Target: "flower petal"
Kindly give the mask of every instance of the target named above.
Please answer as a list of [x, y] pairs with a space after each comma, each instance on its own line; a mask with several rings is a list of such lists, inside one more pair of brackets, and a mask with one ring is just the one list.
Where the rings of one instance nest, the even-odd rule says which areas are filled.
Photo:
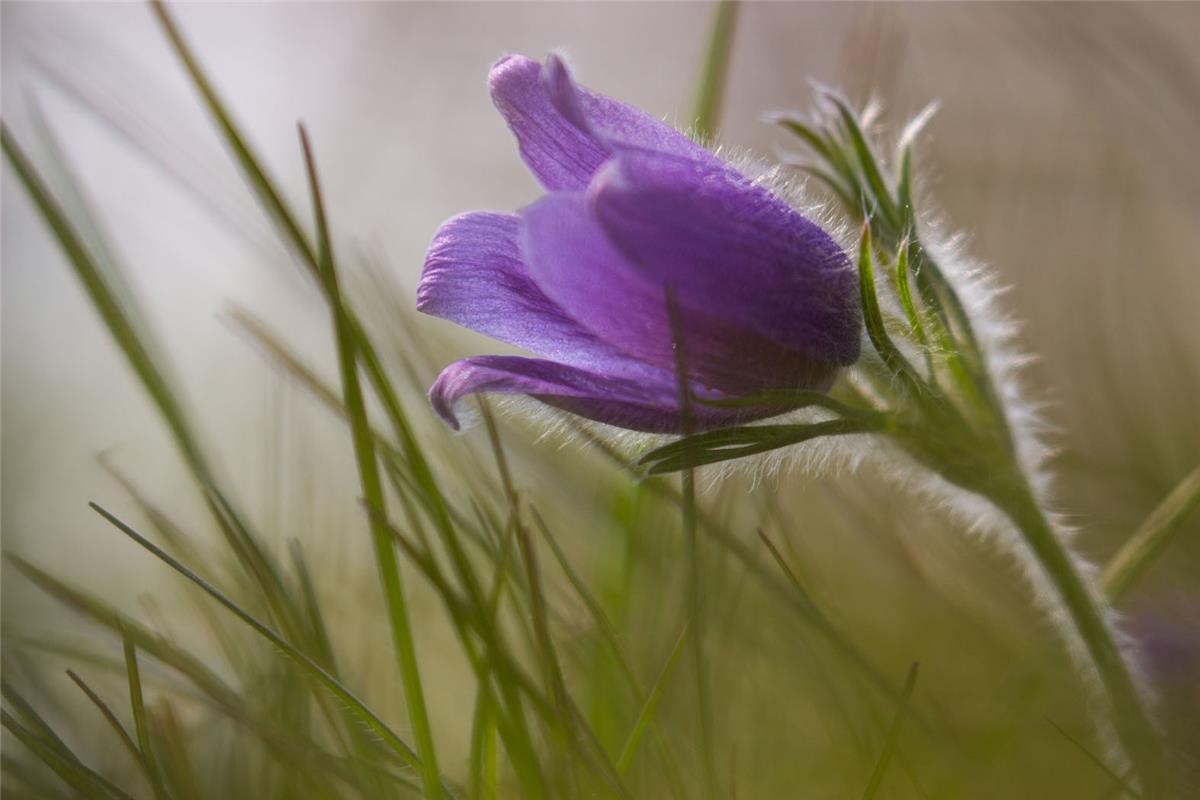
[[531, 279], [521, 258], [517, 242], [520, 220], [516, 215], [473, 211], [444, 222], [429, 247], [417, 293], [418, 310], [538, 354], [580, 368], [635, 380], [643, 379], [653, 368], [619, 351], [587, 332], [544, 294]]
[[[522, 211], [520, 247], [532, 280], [553, 302], [599, 339], [673, 375], [675, 367], [672, 330], [667, 316], [665, 281], [643, 269], [638, 269], [614, 246], [582, 195], [550, 194]], [[690, 305], [680, 304], [685, 366], [691, 380], [737, 396], [772, 389], [827, 388], [834, 368], [827, 359], [812, 359], [759, 333], [743, 320], [730, 320], [718, 303], [731, 287], [716, 288], [716, 305], [711, 297]], [[731, 284], [739, 278], [730, 275]]]
[[[450, 364], [439, 376], [429, 393], [431, 403], [439, 415], [454, 429], [460, 428], [453, 408], [461, 398], [474, 393], [520, 394], [531, 396], [547, 404], [592, 420], [632, 430], [663, 433], [678, 433], [681, 428], [674, 377], [665, 371], [659, 373], [656, 380], [634, 381], [598, 374], [549, 361], [510, 356], [477, 356]], [[785, 408], [734, 409], [697, 405], [691, 409], [693, 429], [698, 431], [735, 424], [785, 412]]]
[[494, 64], [489, 77], [489, 87], [494, 102], [516, 137], [522, 157], [539, 182], [549, 191], [582, 190], [602, 163], [611, 156], [613, 143], [666, 151], [695, 158], [713, 159], [711, 155], [676, 130], [636, 109], [576, 86], [558, 56], [551, 56], [544, 71], [540, 63], [519, 55], [509, 55]]
[[735, 172], [663, 153], [624, 150], [603, 167], [588, 190], [592, 208], [607, 234], [629, 262], [655, 282], [676, 286], [681, 306], [746, 327], [776, 343], [824, 363], [847, 366], [858, 358], [861, 324], [856, 277], [846, 254], [830, 236], [766, 189]]
[[574, 80], [564, 60], [557, 53], [551, 53], [542, 71], [542, 79], [553, 105], [564, 117], [581, 130], [606, 145], [610, 151], [631, 148], [667, 153], [716, 166], [724, 164], [709, 151], [676, 129], [639, 110], [579, 86]]

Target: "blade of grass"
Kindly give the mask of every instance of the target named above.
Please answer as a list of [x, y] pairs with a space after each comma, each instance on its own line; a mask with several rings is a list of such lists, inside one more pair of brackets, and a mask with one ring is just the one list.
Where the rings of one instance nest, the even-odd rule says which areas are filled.
[[[358, 471], [366, 500], [381, 516], [385, 516], [384, 494], [358, 374], [358, 362], [348, 317], [343, 304], [324, 203], [312, 150], [305, 129], [301, 124], [299, 132], [309, 183], [316, 223], [320, 271], [333, 316], [340, 370], [342, 375], [344, 404], [349, 417]], [[441, 781], [398, 560], [387, 528], [373, 520], [371, 524], [377, 565], [386, 602], [396, 655], [421, 765], [426, 795], [432, 799], [441, 795]]]
[[1110, 602], [1116, 603], [1141, 575], [1169, 545], [1174, 536], [1182, 527], [1182, 522], [1200, 503], [1200, 465], [1187, 474], [1150, 514], [1133, 535], [1118, 551], [1106, 567], [1101, 578], [1101, 585]]
[[[325, 286], [318, 254], [308, 239], [268, 173], [243, 136], [163, 4], [157, 0], [152, 0], [151, 6], [171, 45], [250, 186], [288, 243], [323, 290]], [[472, 598], [477, 601], [481, 595], [454, 531], [445, 500], [422, 453], [376, 350], [352, 310], [345, 306], [348, 327], [359, 360], [395, 431], [405, 458], [421, 491], [421, 496], [445, 541]]]
[[97, 797], [102, 798], [115, 796], [132, 800], [130, 796], [118, 790], [109, 789], [104, 780], [99, 775], [76, 763], [57, 751], [18, 721], [4, 709], [0, 709], [0, 724], [6, 729], [37, 758], [57, 775], [65, 783], [77, 791], [82, 797]]
[[702, 142], [709, 142], [716, 134], [720, 119], [738, 13], [739, 4], [734, 0], [720, 0], [716, 7], [695, 100], [692, 118], [696, 137]]
[[[814, 623], [809, 610], [794, 593], [788, 584], [766, 568], [743, 541], [711, 516], [701, 509], [697, 520], [711, 538], [754, 575], [763, 587], [809, 624]], [[879, 693], [895, 702], [899, 697], [899, 691], [846, 635], [831, 625], [827, 630], [817, 627], [834, 649], [854, 668], [862, 673]], [[608, 443], [577, 423], [570, 423], [574, 431], [593, 446], [622, 471], [634, 476], [642, 476], [642, 471]], [[663, 481], [648, 478], [640, 484], [649, 491], [679, 507], [683, 498], [674, 487]]]
[[867, 786], [862, 796], [863, 800], [871, 800], [875, 798], [886, 774], [888, 766], [896, 751], [903, 722], [908, 712], [908, 708], [915, 685], [918, 672], [918, 665], [915, 661], [910, 668], [901, 694], [900, 701], [888, 732], [883, 749], [876, 764]]
[[264, 624], [202, 578], [107, 510], [95, 503], [89, 503], [90, 507], [129, 538], [197, 586], [237, 617], [258, 634], [274, 645], [285, 655], [313, 677], [341, 701], [353, 710], [360, 723], [370, 729], [408, 764], [419, 769], [419, 759], [414, 750], [410, 747], [360, 700], [322, 667], [268, 626]]
[[130, 699], [138, 745], [146, 772], [156, 798], [166, 798], [166, 792], [152, 746], [146, 716], [135, 643], [126, 635], [123, 639], [124, 655], [129, 686]]
[[0, 142], [8, 159], [62, 249], [93, 306], [162, 416], [187, 466], [204, 493], [205, 500], [231, 548], [243, 566], [256, 580], [273, 613], [287, 631], [294, 627], [283, 584], [276, 568], [219, 487], [198, 443], [182, 406], [125, 305], [120, 301], [102, 265], [93, 256], [85, 240], [71, 223], [45, 182], [5, 126], [0, 126]]
[[640, 743], [647, 729], [652, 725], [659, 702], [671, 675], [682, 653], [689, 628], [685, 623], [668, 658], [649, 692], [646, 696], [634, 725], [627, 738], [617, 762], [617, 769], [620, 774], [626, 775]]
[[551, 699], [556, 721], [552, 736], [558, 753], [555, 759], [564, 769], [565, 777], [571, 787], [571, 795], [579, 792], [578, 777], [574, 774], [573, 761], [567, 754], [568, 746], [573, 752], [577, 745], [577, 735], [567, 706], [569, 702], [560, 664], [549, 631], [539, 572], [527, 529], [520, 517], [519, 503], [494, 418], [485, 399], [478, 399], [501, 484], [509, 509], [508, 524], [512, 526], [530, 590], [531, 610], [537, 653], [548, 695]]
[[[320, 769], [335, 774], [349, 785], [356, 785], [357, 770], [363, 763], [355, 762], [353, 770], [347, 769], [347, 762], [330, 755], [310, 740], [294, 736], [296, 732], [256, 715], [243, 696], [226, 684], [199, 659], [99, 601], [78, 592], [30, 564], [9, 554], [7, 558], [24, 575], [49, 595], [119, 636], [126, 636], [135, 642], [139, 649], [186, 677], [201, 693], [189, 696], [216, 709], [253, 732], [276, 758], [281, 766], [290, 769], [300, 768], [306, 775]], [[22, 638], [15, 639], [63, 657], [87, 661], [126, 678], [125, 662], [105, 661], [77, 648]], [[406, 778], [371, 763], [372, 774], [409, 789], [417, 788]], [[370, 726], [364, 724], [360, 712], [350, 704], [339, 700], [340, 705], [354, 722], [355, 729], [371, 732]], [[368, 741], [380, 754], [391, 755], [393, 750], [384, 747], [379, 738]], [[410, 765], [410, 760], [394, 756], [392, 763]], [[179, 687], [171, 687], [173, 691], [180, 692]]]
[[[560, 568], [585, 605], [613, 654], [638, 706], [645, 708], [647, 697], [639, 682], [615, 627], [599, 603], [570, 563], [535, 506], [530, 505], [529, 510], [535, 526], [550, 549]], [[676, 796], [682, 796], [682, 789], [678, 784], [679, 764], [656, 723], [651, 729], [657, 744], [668, 767], [668, 777], [672, 784]], [[618, 774], [625, 775], [618, 762], [616, 766]]]
[[193, 763], [185, 733], [176, 716], [170, 703], [163, 699], [158, 703], [153, 716], [147, 721], [154, 727], [154, 738], [161, 744], [163, 761], [166, 766], [164, 773], [170, 782], [173, 794], [181, 800], [205, 800], [205, 795]]
[[711, 710], [707, 684], [707, 671], [704, 653], [704, 619], [702, 573], [702, 555], [697, 531], [694, 474], [692, 467], [694, 461], [690, 441], [693, 433], [690, 400], [692, 392], [688, 380], [684, 333], [676, 295], [673, 287], [668, 285], [665, 290], [665, 302], [671, 332], [680, 416], [680, 430], [682, 438], [681, 487], [681, 526], [687, 550], [688, 566], [687, 606], [688, 622], [694, 633], [689, 639], [699, 716], [698, 734], [703, 776], [703, 798], [715, 797], [717, 784], [712, 736]]
[[83, 679], [71, 669], [67, 669], [66, 674], [84, 694], [98, 709], [119, 740], [145, 775], [152, 788], [155, 786], [154, 777], [147, 768], [137, 745], [130, 736], [122, 724], [111, 709]]
[[1112, 781], [1114, 790], [1121, 796], [1126, 794], [1131, 797], [1140, 799], [1142, 795], [1138, 792], [1128, 783], [1127, 779], [1116, 773], [1106, 764], [1104, 760], [1094, 753], [1076, 737], [1072, 735], [1052, 719], [1047, 719], [1047, 721], [1057, 732], [1089, 761], [1101, 770]]

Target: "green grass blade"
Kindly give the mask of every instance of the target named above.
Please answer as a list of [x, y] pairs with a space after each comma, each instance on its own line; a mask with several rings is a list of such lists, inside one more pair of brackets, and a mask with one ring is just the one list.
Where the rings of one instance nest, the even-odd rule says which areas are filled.
[[1182, 523], [1192, 511], [1200, 505], [1200, 466], [1197, 466], [1176, 486], [1150, 514], [1133, 535], [1119, 550], [1105, 568], [1101, 578], [1101, 585], [1110, 602], [1118, 602], [1129, 588], [1168, 546], [1176, 533], [1182, 529]]
[[205, 800], [205, 796], [193, 762], [184, 731], [177, 718], [170, 704], [164, 700], [158, 704], [152, 717], [148, 718], [148, 722], [154, 729], [153, 737], [160, 745], [165, 774], [170, 783], [173, 794], [180, 800]]
[[646, 696], [634, 725], [627, 738], [617, 762], [617, 770], [622, 775], [626, 775], [647, 729], [652, 725], [659, 702], [683, 650], [689, 627], [685, 624], [668, 658], [649, 692]]
[[221, 133], [227, 145], [263, 206], [282, 231], [287, 242], [307, 262], [315, 267], [317, 260], [316, 252], [267, 173], [243, 136], [185, 40], [164, 4], [158, 0], [151, 0], [150, 4], [176, 56], [184, 68]]
[[308, 656], [269, 627], [245, 610], [198, 575], [98, 504], [90, 503], [91, 507], [117, 529], [197, 586], [279, 650], [353, 711], [358, 721], [374, 733], [409, 765], [419, 768], [419, 759], [415, 751], [370, 710], [364, 703]]
[[688, 615], [687, 623], [694, 631], [689, 640], [699, 722], [697, 733], [703, 779], [702, 797], [709, 799], [715, 797], [717, 785], [707, 664], [704, 655], [706, 628], [701, 540], [698, 535], [694, 466], [699, 457], [693, 452], [693, 422], [690, 401], [692, 393], [688, 379], [687, 358], [682, 320], [674, 287], [667, 285], [665, 293], [666, 312], [670, 324], [681, 432], [679, 464], [680, 478], [680, 521], [688, 558], [686, 603]]
[[[357, 466], [366, 502], [381, 516], [385, 515], [384, 494], [374, 447], [374, 441], [358, 377], [358, 362], [350, 322], [343, 303], [322, 194], [313, 154], [305, 129], [301, 126], [299, 130], [316, 222], [320, 272], [333, 317], [345, 408], [349, 417]], [[422, 770], [422, 776], [427, 796], [433, 798], [441, 796], [441, 781], [400, 570], [391, 538], [386, 527], [373, 516], [371, 523], [377, 565], [384, 594], [398, 663]]]
[[1139, 799], [1143, 796], [1129, 784], [1126, 778], [1119, 775], [1110, 768], [1101, 757], [1096, 754], [1081, 741], [1053, 720], [1047, 719], [1050, 725], [1068, 742], [1088, 760], [1104, 773], [1112, 781], [1113, 789], [1120, 796], [1128, 795]]
[[918, 673], [918, 664], [914, 662], [910, 668], [901, 694], [900, 701], [889, 729], [885, 744], [862, 796], [863, 800], [871, 800], [876, 797], [887, 771], [888, 766], [896, 751], [902, 726], [908, 710]]
[[132, 640], [127, 636], [122, 639], [128, 679], [131, 707], [134, 720], [138, 746], [147, 775], [156, 798], [166, 798], [166, 792], [155, 756], [150, 737], [146, 714], [136, 647]]
[[739, 3], [734, 0], [720, 0], [715, 11], [700, 79], [698, 85], [692, 118], [695, 135], [702, 142], [709, 142], [716, 134], [720, 119], [737, 19]]
[[204, 456], [182, 406], [134, 321], [135, 316], [119, 298], [103, 266], [93, 255], [81, 234], [69, 220], [47, 185], [6, 127], [0, 126], [0, 141], [11, 164], [62, 249], [93, 306], [163, 418], [188, 468], [204, 492], [206, 501], [234, 553], [247, 571], [253, 575], [276, 616], [285, 628], [291, 628], [291, 618], [282, 581], [273, 563], [264, 552], [232, 505], [218, 487], [214, 474]]
[[67, 669], [66, 674], [72, 681], [97, 708], [107, 723], [113, 730], [119, 740], [132, 757], [134, 761], [145, 774], [149, 784], [154, 787], [154, 778], [147, 768], [137, 744], [133, 740], [113, 711], [81, 677], [71, 669]]
[[[134, 800], [131, 796], [100, 774], [84, 764], [61, 740], [32, 709], [27, 703], [23, 703], [32, 728], [16, 718], [6, 709], [0, 709], [0, 724], [66, 783], [86, 797], [113, 798], [120, 800]], [[6, 686], [5, 697], [11, 701], [16, 692]]]

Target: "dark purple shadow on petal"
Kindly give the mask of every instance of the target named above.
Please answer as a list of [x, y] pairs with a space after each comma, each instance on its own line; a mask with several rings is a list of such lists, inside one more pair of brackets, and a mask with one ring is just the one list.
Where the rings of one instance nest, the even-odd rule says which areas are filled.
[[[559, 307], [600, 339], [633, 356], [668, 372], [674, 369], [671, 329], [666, 314], [664, 287], [644, 270], [636, 269], [613, 245], [581, 195], [549, 195], [522, 211], [520, 242], [523, 258], [536, 285]], [[818, 361], [756, 332], [743, 321], [716, 316], [710, 307], [698, 309], [681, 301], [680, 311], [688, 358], [688, 375], [700, 385], [738, 396], [774, 389], [827, 389], [836, 366], [830, 361]]]
[[827, 233], [762, 187], [729, 170], [662, 153], [625, 151], [612, 158], [593, 179], [588, 195], [593, 212], [618, 250], [653, 282], [676, 285], [682, 307], [756, 333], [785, 348], [829, 364], [848, 365], [858, 358], [862, 323], [856, 276], [845, 253]]
[[[438, 414], [454, 429], [460, 427], [453, 408], [460, 399], [473, 393], [518, 394], [529, 395], [547, 404], [592, 420], [631, 430], [659, 433], [679, 433], [680, 419], [673, 374], [662, 370], [655, 381], [631, 381], [597, 374], [549, 361], [510, 356], [477, 356], [451, 364], [439, 376], [429, 393], [431, 403]], [[783, 407], [739, 409], [692, 406], [693, 430], [698, 431], [728, 426], [780, 414], [789, 409]]]
[[636, 380], [646, 379], [655, 369], [611, 346], [581, 327], [535, 285], [521, 259], [517, 241], [520, 220], [516, 215], [473, 211], [448, 220], [437, 232], [428, 250], [422, 276], [417, 289], [417, 309], [551, 359], [594, 372]]

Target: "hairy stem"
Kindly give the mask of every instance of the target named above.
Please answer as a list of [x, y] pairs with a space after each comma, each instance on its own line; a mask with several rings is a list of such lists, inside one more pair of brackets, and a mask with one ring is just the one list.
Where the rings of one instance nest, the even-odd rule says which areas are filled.
[[1143, 798], [1163, 797], [1164, 766], [1156, 730], [1143, 696], [1133, 678], [1129, 666], [1116, 641], [1113, 630], [1106, 617], [1104, 601], [1097, 592], [1092, 591], [1066, 546], [1056, 532], [1025, 483], [997, 488], [986, 493], [989, 499], [1011, 519], [1056, 592], [1086, 650], [1111, 705], [1115, 731], [1141, 779]]

